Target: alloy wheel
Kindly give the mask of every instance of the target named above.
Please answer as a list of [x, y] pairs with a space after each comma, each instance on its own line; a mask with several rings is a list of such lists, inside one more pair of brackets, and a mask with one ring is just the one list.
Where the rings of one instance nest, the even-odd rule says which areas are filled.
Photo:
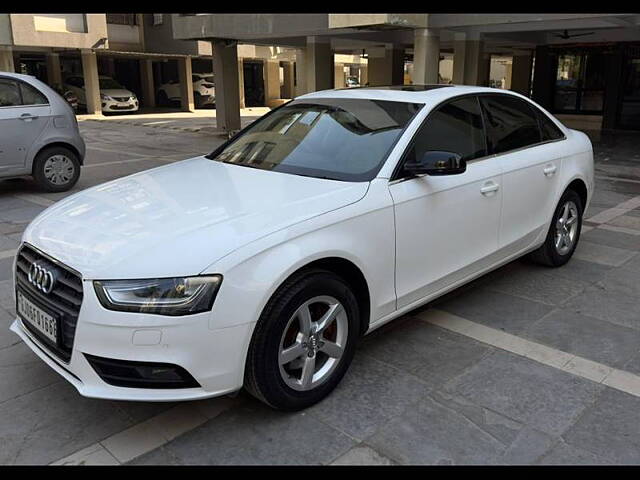
[[577, 206], [573, 201], [569, 200], [563, 206], [559, 217], [556, 222], [555, 243], [556, 252], [561, 255], [566, 255], [572, 248], [577, 238], [579, 219]]
[[318, 296], [308, 300], [298, 307], [289, 320], [280, 341], [278, 360], [281, 377], [289, 387], [298, 391], [308, 391], [327, 381], [337, 367], [344, 352], [348, 336], [348, 321], [347, 314], [342, 304], [332, 296]]

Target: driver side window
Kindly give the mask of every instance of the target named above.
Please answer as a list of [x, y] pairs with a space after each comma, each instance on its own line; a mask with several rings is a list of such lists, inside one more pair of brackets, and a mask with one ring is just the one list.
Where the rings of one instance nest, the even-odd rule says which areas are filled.
[[481, 112], [477, 97], [471, 96], [449, 102], [430, 113], [426, 121], [420, 128], [415, 136], [414, 143], [404, 162], [419, 162], [425, 152], [437, 150], [457, 153], [466, 161], [485, 156], [486, 152], [485, 137]]

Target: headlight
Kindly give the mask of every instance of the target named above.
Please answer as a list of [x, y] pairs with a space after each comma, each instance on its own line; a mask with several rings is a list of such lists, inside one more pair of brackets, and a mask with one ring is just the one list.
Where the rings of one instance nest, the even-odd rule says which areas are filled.
[[222, 275], [208, 275], [202, 276], [156, 279], [132, 280], [116, 280], [94, 281], [94, 288], [101, 304], [106, 308], [111, 310], [155, 314], [174, 316], [194, 314], [210, 310], [222, 280]]
[[108, 101], [112, 100], [110, 96], [103, 94], [100, 95], [101, 99], [101, 100]]

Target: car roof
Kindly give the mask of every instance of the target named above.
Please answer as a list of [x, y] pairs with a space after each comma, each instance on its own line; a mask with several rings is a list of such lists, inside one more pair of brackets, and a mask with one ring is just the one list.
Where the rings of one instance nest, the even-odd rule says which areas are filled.
[[415, 85], [398, 85], [348, 88], [318, 91], [299, 96], [295, 99], [330, 98], [354, 98], [378, 100], [401, 101], [405, 102], [426, 104], [465, 94], [480, 93], [496, 93], [507, 94], [522, 97], [518, 94], [507, 90], [486, 87], [444, 84], [417, 84]]

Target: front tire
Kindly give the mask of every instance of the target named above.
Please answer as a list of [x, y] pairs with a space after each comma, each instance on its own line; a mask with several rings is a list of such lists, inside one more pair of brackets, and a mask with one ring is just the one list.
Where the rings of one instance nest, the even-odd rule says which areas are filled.
[[59, 146], [45, 148], [37, 154], [34, 160], [32, 174], [37, 184], [43, 189], [48, 192], [62, 192], [67, 191], [73, 187], [78, 181], [80, 174], [80, 163], [78, 157], [74, 152], [67, 148]]
[[326, 270], [314, 269], [295, 275], [282, 285], [271, 298], [257, 323], [249, 349], [245, 372], [245, 387], [252, 395], [276, 409], [290, 411], [304, 409], [320, 401], [334, 389], [343, 377], [352, 360], [359, 335], [360, 315], [357, 301], [349, 286], [342, 278]]
[[530, 258], [535, 262], [552, 267], [558, 267], [567, 263], [572, 256], [577, 246], [579, 240], [582, 224], [583, 205], [580, 197], [574, 190], [566, 190], [562, 196], [555, 210], [547, 236], [544, 243], [536, 250], [530, 254]]

